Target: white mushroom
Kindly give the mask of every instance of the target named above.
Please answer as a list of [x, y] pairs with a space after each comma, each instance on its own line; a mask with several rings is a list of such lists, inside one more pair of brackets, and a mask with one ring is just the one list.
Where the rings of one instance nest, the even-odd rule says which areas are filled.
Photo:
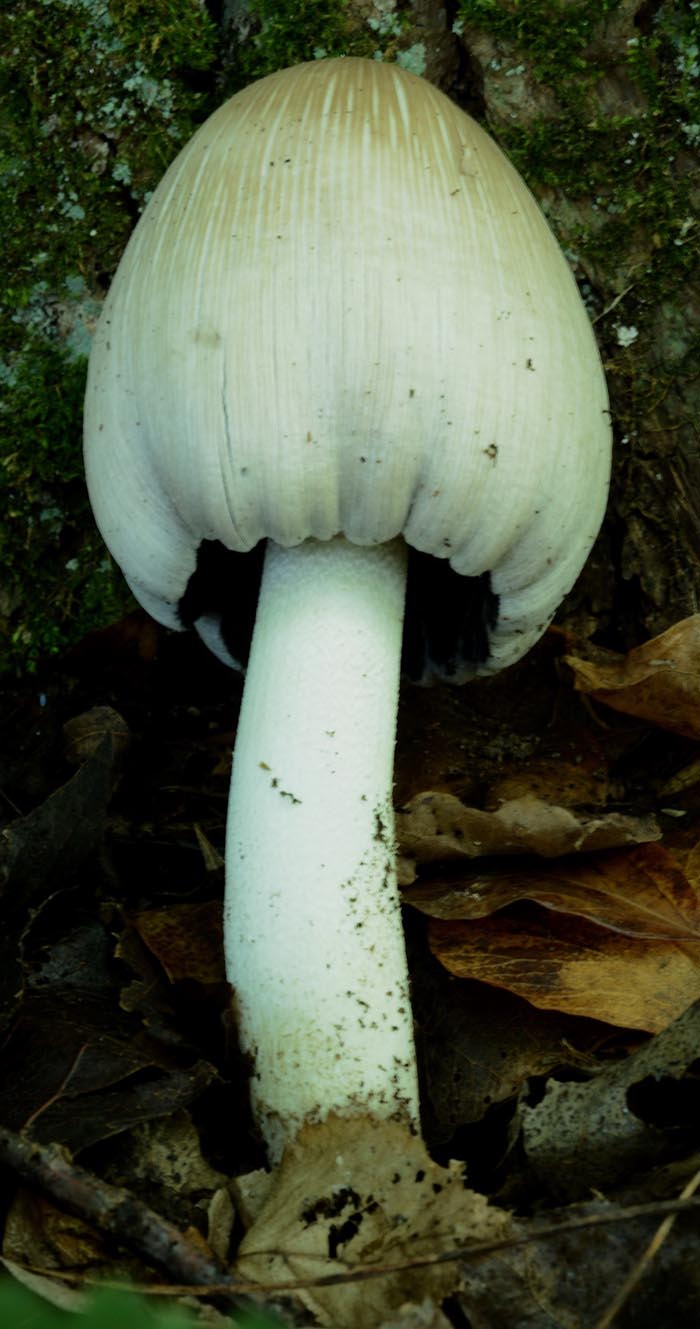
[[[90, 495], [100, 531], [138, 599], [160, 622], [175, 628], [190, 619], [217, 653], [228, 660], [235, 635], [240, 558], [217, 559], [220, 548], [240, 554], [268, 541], [235, 750], [226, 847], [226, 958], [237, 1000], [242, 1045], [251, 1056], [253, 1104], [273, 1160], [303, 1121], [364, 1111], [418, 1123], [419, 1111], [407, 970], [394, 868], [392, 780], [407, 550], [429, 555], [440, 586], [453, 571], [454, 594], [441, 669], [455, 676], [494, 671], [516, 660], [539, 638], [585, 561], [605, 511], [610, 453], [606, 390], [594, 338], [570, 271], [528, 190], [489, 136], [430, 84], [388, 64], [345, 59], [319, 61], [271, 75], [234, 96], [203, 125], [169, 169], [134, 232], [107, 299], [92, 353], [86, 404], [86, 465]], [[418, 561], [428, 657], [435, 656], [428, 625], [437, 591]]]

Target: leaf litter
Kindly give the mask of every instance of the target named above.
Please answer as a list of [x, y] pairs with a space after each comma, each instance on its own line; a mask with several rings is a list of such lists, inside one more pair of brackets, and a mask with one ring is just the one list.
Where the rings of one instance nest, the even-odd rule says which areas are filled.
[[[440, 1329], [466, 1315], [474, 1329], [540, 1329], [554, 1322], [587, 1329], [611, 1300], [598, 1272], [617, 1282], [654, 1229], [653, 1212], [631, 1220], [617, 1212], [631, 1178], [657, 1177], [652, 1196], [678, 1194], [666, 1169], [698, 1143], [691, 1109], [695, 1069], [687, 1048], [666, 1039], [695, 999], [698, 866], [692, 784], [679, 785], [689, 817], [681, 837], [666, 825], [656, 796], [695, 760], [686, 739], [671, 739], [657, 770], [637, 757], [640, 730], [622, 715], [601, 729], [559, 670], [563, 641], [554, 637], [505, 682], [412, 695], [397, 759], [399, 811], [419, 1045], [423, 1051], [426, 1147], [392, 1123], [380, 1138], [372, 1123], [339, 1140], [335, 1122], [299, 1140], [274, 1182], [255, 1183], [262, 1156], [245, 1105], [245, 1069], [231, 1055], [230, 1017], [219, 955], [221, 860], [228, 770], [221, 738], [231, 739], [231, 675], [164, 632], [144, 654], [133, 625], [77, 653], [42, 717], [49, 759], [38, 783], [16, 761], [6, 787], [18, 813], [5, 827], [15, 890], [7, 945], [16, 957], [7, 1008], [11, 1036], [0, 1056], [0, 1072], [25, 1085], [14, 1116], [8, 1098], [0, 1118], [46, 1140], [62, 1137], [105, 1187], [115, 1179], [170, 1212], [195, 1244], [210, 1237], [231, 1278], [252, 1278], [259, 1303], [275, 1307], [283, 1322]], [[28, 1190], [18, 1188], [6, 1231], [7, 1259], [44, 1259], [67, 1278], [125, 1274], [146, 1286], [163, 1277], [147, 1258], [100, 1245], [89, 1221], [71, 1218], [49, 1196], [27, 1205]], [[456, 979], [443, 967], [447, 952], [468, 954], [461, 930], [482, 930], [480, 974]], [[561, 957], [572, 945], [588, 953], [592, 966], [570, 1007]], [[494, 986], [499, 945], [509, 974], [519, 945], [533, 986]], [[665, 1278], [688, 1277], [680, 1237], [657, 1257]], [[79, 717], [61, 745], [80, 776], [62, 772], [50, 724]], [[656, 954], [656, 977], [642, 978], [636, 946]], [[128, 723], [94, 711], [121, 694]], [[534, 1203], [542, 1209], [536, 1223], [507, 1211]], [[103, 650], [105, 688], [96, 693], [92, 680]], [[559, 979], [547, 965], [554, 944], [560, 945]], [[292, 1272], [305, 1288], [274, 1291]], [[331, 1269], [342, 1277], [336, 1288], [317, 1284]], [[601, 1123], [599, 1145], [584, 1125], [587, 1119]], [[375, 1270], [369, 1283], [358, 1278], [360, 1262]], [[548, 983], [552, 1004], [537, 1007]], [[44, 1242], [31, 1255], [30, 1232]], [[75, 1237], [55, 1236], [67, 1222]]]
[[572, 655], [563, 657], [574, 672], [575, 688], [607, 706], [656, 726], [696, 739], [700, 737], [700, 614], [695, 614], [675, 624], [664, 633], [632, 649], [626, 656], [600, 652], [595, 659], [587, 659]]

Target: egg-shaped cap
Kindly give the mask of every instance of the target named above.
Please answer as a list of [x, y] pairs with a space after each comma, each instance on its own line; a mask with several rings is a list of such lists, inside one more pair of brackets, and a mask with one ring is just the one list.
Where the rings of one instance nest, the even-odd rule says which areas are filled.
[[409, 546], [448, 562], [462, 576], [489, 579], [499, 609], [485, 671], [516, 660], [542, 633], [584, 562], [603, 518], [610, 464], [610, 431], [604, 378], [589, 320], [566, 262], [530, 192], [491, 138], [435, 87], [391, 64], [347, 58], [309, 63], [271, 75], [241, 91], [212, 115], [171, 165], [135, 229], [106, 301], [90, 360], [85, 420], [85, 455], [90, 496], [101, 533], [138, 598], [161, 622], [174, 626], [203, 541], [243, 553], [267, 536], [283, 546], [344, 534], [352, 543], [377, 544], [402, 534]]

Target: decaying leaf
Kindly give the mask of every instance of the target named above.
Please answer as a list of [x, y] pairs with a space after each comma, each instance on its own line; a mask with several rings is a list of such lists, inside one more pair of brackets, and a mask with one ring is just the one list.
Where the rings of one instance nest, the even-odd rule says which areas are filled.
[[194, 827], [195, 834], [207, 872], [217, 872], [224, 867], [225, 861], [223, 856], [207, 837], [199, 824], [195, 822]]
[[171, 905], [166, 909], [143, 911], [131, 916], [130, 922], [150, 951], [159, 961], [171, 982], [184, 981], [196, 982], [205, 987], [215, 987], [226, 982], [224, 967], [222, 935], [222, 908], [220, 899], [201, 903]]
[[127, 1282], [138, 1279], [142, 1270], [135, 1259], [123, 1252], [108, 1251], [103, 1240], [89, 1223], [69, 1213], [51, 1199], [22, 1184], [14, 1195], [6, 1216], [2, 1239], [2, 1254], [4, 1259], [36, 1271], [80, 1270], [84, 1277], [106, 1277]]
[[534, 1008], [520, 998], [500, 988], [467, 981], [454, 981], [441, 966], [427, 958], [412, 967], [412, 994], [425, 1088], [421, 1101], [425, 1134], [437, 1148], [447, 1148], [465, 1126], [478, 1122], [497, 1104], [516, 1098], [530, 1077], [545, 1077], [556, 1069], [584, 1075], [596, 1071], [599, 1047], [610, 1042], [611, 1029], [601, 1023]]
[[63, 726], [66, 760], [72, 766], [77, 766], [91, 757], [97, 752], [105, 737], [110, 738], [117, 762], [127, 751], [130, 745], [130, 733], [125, 720], [114, 708], [107, 706], [96, 706], [69, 719]]
[[232, 1177], [230, 1184], [231, 1194], [240, 1220], [247, 1231], [259, 1215], [271, 1192], [274, 1182], [273, 1174], [266, 1168], [259, 1168], [254, 1171]]
[[[675, 1155], [679, 1129], [696, 1129], [698, 1047], [700, 1043], [700, 1003], [696, 1002], [665, 1030], [626, 1059], [601, 1069], [595, 1079], [582, 1083], [549, 1081], [543, 1100], [533, 1107], [523, 1104], [519, 1109], [524, 1150], [539, 1187], [560, 1199], [572, 1200], [587, 1196], [594, 1189], [608, 1191], [621, 1177]], [[666, 1095], [660, 1091], [665, 1082]]]
[[286, 1152], [270, 1194], [240, 1247], [235, 1274], [264, 1286], [289, 1279], [315, 1279], [368, 1265], [391, 1266], [405, 1262], [408, 1267], [378, 1277], [327, 1287], [309, 1286], [302, 1298], [322, 1324], [338, 1329], [374, 1329], [406, 1302], [420, 1304], [430, 1297], [438, 1304], [459, 1282], [458, 1266], [446, 1263], [410, 1268], [410, 1262], [479, 1241], [498, 1240], [509, 1232], [509, 1215], [490, 1206], [485, 1197], [464, 1188], [461, 1166], [438, 1167], [430, 1158], [422, 1141], [398, 1124], [366, 1118], [347, 1120], [332, 1118], [322, 1125], [305, 1127]]
[[614, 787], [608, 768], [607, 755], [600, 751], [600, 740], [587, 729], [584, 735], [576, 734], [575, 760], [567, 760], [560, 750], [556, 756], [541, 755], [505, 768], [487, 784], [484, 806], [490, 809], [498, 808], [504, 803], [530, 795], [556, 807], [567, 808], [593, 807], [603, 808]]
[[5, 827], [0, 838], [0, 890], [14, 910], [48, 896], [57, 883], [72, 875], [99, 843], [103, 834], [107, 807], [118, 773], [119, 744], [113, 732], [106, 730], [76, 773], [37, 808]]
[[614, 709], [638, 717], [654, 725], [694, 739], [700, 738], [700, 614], [695, 614], [675, 624], [661, 635], [630, 651], [626, 656], [609, 654], [601, 663], [566, 655], [565, 661], [574, 670], [575, 688]]
[[[119, 1197], [116, 1205], [127, 1233], [136, 1232], [139, 1215], [128, 1207], [131, 1200], [147, 1194], [149, 1207], [184, 1234], [188, 1244], [200, 1251], [203, 1261], [210, 1260], [212, 1252], [224, 1268], [227, 1259], [234, 1217], [227, 1176], [213, 1168], [203, 1155], [199, 1135], [188, 1113], [182, 1110], [162, 1119], [141, 1123], [115, 1140], [104, 1159], [100, 1178], [95, 1180], [96, 1203], [100, 1212], [108, 1212], [111, 1201], [108, 1188], [113, 1187], [124, 1196], [124, 1205]], [[161, 1229], [162, 1242], [156, 1249], [169, 1248], [170, 1236]], [[206, 1241], [201, 1230], [206, 1221]], [[156, 1220], [152, 1231], [159, 1231]], [[144, 1248], [135, 1246], [144, 1255]]]
[[[506, 801], [493, 813], [466, 806], [452, 794], [439, 791], [429, 791], [416, 796], [396, 814], [396, 830], [401, 853], [415, 864], [497, 855], [530, 853], [546, 858], [581, 852], [613, 848], [656, 840], [661, 835], [654, 817], [633, 817], [615, 812], [592, 815], [566, 807], [552, 805], [532, 795]], [[404, 865], [401, 877], [403, 882], [412, 880], [411, 870]]]
[[217, 1260], [224, 1266], [227, 1262], [236, 1216], [236, 1212], [228, 1185], [222, 1185], [212, 1195], [207, 1207], [207, 1225], [206, 1238], [209, 1246]]
[[[632, 1220], [622, 1206], [601, 1197], [584, 1204], [547, 1210], [528, 1224], [530, 1239], [522, 1250], [499, 1251], [481, 1258], [475, 1267], [478, 1283], [463, 1319], [455, 1315], [451, 1323], [475, 1329], [603, 1329], [603, 1325], [614, 1325], [614, 1329], [674, 1329], [697, 1324], [700, 1301], [699, 1263], [697, 1259], [698, 1224], [694, 1214], [687, 1214], [673, 1229], [671, 1247], [667, 1241], [655, 1255], [652, 1275], [641, 1279], [621, 1313], [611, 1321], [605, 1318], [618, 1291], [639, 1264], [640, 1255], [659, 1227], [659, 1219], [653, 1214], [645, 1220]], [[687, 1321], [678, 1317], [681, 1306], [688, 1309]], [[548, 1234], [538, 1241], [533, 1239], [538, 1228]], [[619, 1217], [617, 1222], [609, 1222], [614, 1213]]]
[[227, 1177], [213, 1168], [203, 1156], [199, 1135], [187, 1111], [178, 1109], [170, 1116], [141, 1123], [114, 1141], [104, 1175], [106, 1181], [126, 1188], [136, 1195], [147, 1193], [151, 1204], [184, 1231], [190, 1229], [197, 1218], [201, 1216], [215, 1194], [226, 1187]]
[[558, 859], [542, 863], [522, 862], [510, 871], [500, 866], [479, 870], [463, 868], [456, 879], [431, 879], [405, 888], [403, 901], [433, 918], [471, 920], [483, 918], [519, 901], [528, 900], [557, 912], [580, 916], [600, 926], [635, 937], [657, 940], [700, 941], [700, 880], [691, 881], [676, 857], [662, 846], [648, 843], [633, 850]]
[[485, 807], [492, 810], [510, 801], [531, 795], [552, 806], [561, 807], [604, 806], [611, 792], [611, 782], [606, 760], [596, 746], [595, 736], [589, 732], [581, 739], [575, 760], [567, 760], [561, 755], [534, 759], [501, 772], [497, 779], [490, 781], [485, 798]]
[[699, 757], [676, 771], [658, 787], [657, 792], [659, 798], [670, 799], [683, 794], [700, 784], [700, 759]]
[[688, 842], [674, 845], [672, 852], [674, 860], [686, 879], [690, 886], [700, 898], [700, 840], [696, 843]]
[[700, 996], [700, 942], [688, 943], [648, 941], [595, 927], [582, 919], [551, 913], [525, 918], [499, 915], [474, 923], [434, 920], [429, 927], [429, 942], [434, 954], [451, 973], [502, 987], [521, 996], [538, 1008], [585, 1016], [617, 1026], [655, 1032], [663, 1029]]
[[215, 1078], [214, 1066], [201, 1059], [186, 1058], [156, 1042], [117, 1009], [108, 995], [81, 990], [70, 993], [53, 986], [49, 991], [29, 994], [3, 1052], [3, 1078], [0, 1084], [0, 1121], [16, 1130], [31, 1126], [32, 1137], [43, 1142], [61, 1142], [76, 1152], [148, 1120], [167, 1116], [194, 1101]]
[[0, 1028], [9, 1023], [17, 1008], [25, 977], [21, 960], [24, 939], [29, 920], [29, 909], [34, 910], [65, 882], [70, 880], [101, 842], [106, 822], [108, 805], [118, 778], [125, 743], [128, 739], [125, 723], [116, 712], [109, 710], [109, 720], [100, 727], [91, 726], [91, 742], [73, 756], [82, 763], [71, 778], [28, 814], [13, 821], [0, 831], [0, 896], [3, 912], [3, 926], [0, 932]]
[[[447, 970], [460, 977], [480, 980], [517, 994], [537, 1007], [652, 1032], [662, 1029], [700, 995], [700, 852], [689, 850], [681, 857], [651, 843], [632, 850], [518, 866], [518, 871], [507, 871], [500, 865], [487, 871], [460, 872], [460, 881], [433, 880], [406, 888], [403, 899], [433, 919], [429, 928], [430, 948]], [[536, 911], [521, 910], [517, 917], [497, 912], [526, 900], [551, 912], [550, 918]]]

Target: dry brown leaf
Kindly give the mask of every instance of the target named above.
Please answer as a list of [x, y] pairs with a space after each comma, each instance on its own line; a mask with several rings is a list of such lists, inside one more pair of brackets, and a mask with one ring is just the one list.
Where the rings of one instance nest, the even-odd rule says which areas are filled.
[[588, 661], [574, 656], [564, 656], [565, 661], [574, 671], [576, 689], [617, 710], [643, 719], [654, 725], [694, 739], [700, 738], [700, 614], [696, 614], [675, 624], [663, 634], [630, 651], [626, 656], [611, 657], [603, 662]]
[[[287, 1150], [269, 1196], [259, 1216], [241, 1244], [235, 1269], [236, 1277], [258, 1282], [262, 1288], [286, 1279], [313, 1279], [367, 1265], [390, 1265], [451, 1250], [469, 1243], [504, 1238], [509, 1230], [509, 1215], [491, 1207], [483, 1196], [464, 1188], [461, 1165], [440, 1168], [431, 1160], [421, 1140], [397, 1123], [381, 1122], [368, 1117], [343, 1120], [334, 1117], [321, 1125], [305, 1127]], [[328, 1287], [309, 1287], [302, 1298], [321, 1323], [339, 1329], [374, 1329], [406, 1302], [420, 1303], [430, 1297], [438, 1304], [459, 1282], [459, 1266], [446, 1263], [386, 1273], [380, 1277]]]
[[108, 1250], [100, 1236], [88, 1222], [67, 1212], [51, 1199], [21, 1184], [15, 1192], [6, 1215], [2, 1241], [2, 1258], [35, 1271], [54, 1272], [79, 1270], [83, 1277], [99, 1277], [128, 1282], [137, 1281], [143, 1270], [137, 1258], [122, 1251]]
[[659, 845], [647, 844], [631, 850], [541, 863], [520, 862], [514, 870], [461, 871], [459, 881], [430, 881], [409, 886], [403, 893], [403, 901], [430, 916], [444, 920], [470, 920], [483, 918], [519, 901], [526, 899], [557, 912], [581, 916], [598, 925], [634, 937], [658, 940], [700, 940], [700, 850], [686, 856], [689, 870], [695, 871], [690, 880], [678, 857]]
[[207, 1221], [206, 1242], [217, 1260], [223, 1265], [227, 1264], [236, 1217], [236, 1212], [228, 1185], [219, 1187], [213, 1194], [207, 1206]]
[[[430, 790], [415, 797], [396, 813], [396, 830], [401, 853], [418, 864], [497, 855], [528, 853], [547, 858], [580, 852], [614, 848], [656, 840], [661, 834], [654, 817], [632, 817], [616, 812], [593, 815], [550, 804], [530, 794], [504, 803], [493, 813], [466, 806], [451, 793]], [[401, 874], [403, 881], [413, 879], [404, 867]]]
[[490, 783], [484, 802], [489, 811], [526, 795], [531, 795], [550, 805], [565, 807], [604, 806], [610, 794], [610, 780], [605, 759], [593, 744], [591, 734], [586, 733], [587, 749], [579, 751], [574, 761], [564, 760], [561, 756], [533, 760], [501, 773], [498, 778]]
[[225, 860], [223, 856], [216, 847], [210, 841], [198, 823], [194, 823], [194, 830], [202, 856], [205, 868], [209, 872], [215, 872], [220, 870], [225, 864]]
[[694, 844], [676, 844], [673, 848], [673, 858], [679, 868], [694, 891], [700, 896], [700, 841]]
[[70, 766], [78, 766], [96, 753], [106, 733], [111, 737], [115, 757], [120, 758], [128, 751], [131, 740], [129, 729], [123, 717], [110, 706], [97, 706], [68, 720], [63, 727], [66, 760]]
[[531, 1077], [547, 1077], [556, 1069], [586, 1075], [598, 1070], [597, 1053], [602, 1043], [607, 1043], [611, 1033], [604, 1025], [553, 1011], [536, 1010], [514, 994], [498, 988], [466, 981], [456, 982], [431, 958], [415, 973], [414, 992], [422, 1062], [429, 1089], [423, 1099], [424, 1127], [437, 1147], [444, 1146], [467, 1125], [480, 1121], [494, 1105], [517, 1097]]
[[675, 772], [657, 788], [657, 796], [662, 799], [669, 799], [681, 795], [697, 786], [700, 782], [700, 757], [696, 759]]
[[171, 982], [186, 980], [197, 982], [205, 987], [225, 983], [223, 952], [221, 940], [221, 905], [219, 901], [208, 901], [204, 903], [172, 905], [165, 909], [139, 912], [130, 918], [130, 923], [153, 955], [157, 958]]
[[270, 1194], [274, 1181], [274, 1175], [264, 1167], [251, 1172], [234, 1176], [230, 1181], [230, 1189], [237, 1213], [245, 1229], [248, 1230], [259, 1215]]
[[545, 917], [516, 918], [499, 915], [476, 923], [435, 920], [428, 927], [431, 950], [448, 971], [459, 977], [479, 980], [518, 994], [538, 1008], [583, 1016], [621, 1027], [660, 1032], [700, 996], [700, 943], [651, 942], [598, 928], [581, 919], [551, 913]]

